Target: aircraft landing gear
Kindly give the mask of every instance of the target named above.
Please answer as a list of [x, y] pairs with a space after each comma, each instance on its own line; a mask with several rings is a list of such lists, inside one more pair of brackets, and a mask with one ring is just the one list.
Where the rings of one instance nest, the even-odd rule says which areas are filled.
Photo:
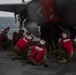
[[19, 23], [19, 30], [21, 30], [23, 26], [23, 22], [24, 20], [23, 15], [22, 17], [19, 13], [18, 15], [18, 19]]

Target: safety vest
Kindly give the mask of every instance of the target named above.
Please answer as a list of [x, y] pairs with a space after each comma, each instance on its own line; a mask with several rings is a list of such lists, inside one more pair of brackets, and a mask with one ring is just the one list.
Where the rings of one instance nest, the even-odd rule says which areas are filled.
[[0, 41], [1, 43], [4, 39], [4, 35], [6, 34], [6, 31], [2, 31], [0, 34]]
[[24, 50], [29, 43], [29, 41], [25, 38], [21, 38], [16, 45], [19, 49], [20, 48], [21, 51], [25, 51]]
[[32, 54], [30, 55], [30, 59], [31, 59], [37, 62], [41, 62], [41, 61], [43, 57], [43, 55], [46, 49], [44, 46], [38, 47], [40, 46], [34, 46], [32, 50]]
[[69, 38], [65, 38], [61, 40], [63, 47], [65, 51], [70, 53], [73, 52], [72, 40]]

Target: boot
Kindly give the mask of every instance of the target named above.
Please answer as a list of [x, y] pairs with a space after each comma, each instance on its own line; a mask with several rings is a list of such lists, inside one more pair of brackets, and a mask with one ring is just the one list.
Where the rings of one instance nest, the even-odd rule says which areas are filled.
[[58, 62], [61, 63], [62, 63], [62, 64], [67, 62], [65, 58], [63, 58], [63, 59]]
[[19, 58], [20, 57], [16, 54], [13, 55], [11, 60], [14, 61], [14, 60]]

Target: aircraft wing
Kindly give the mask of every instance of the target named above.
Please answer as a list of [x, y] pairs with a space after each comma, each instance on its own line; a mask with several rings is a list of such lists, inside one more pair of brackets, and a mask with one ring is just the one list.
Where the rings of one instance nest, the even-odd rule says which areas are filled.
[[24, 7], [25, 9], [27, 5], [26, 3], [14, 3], [16, 4], [12, 3], [14, 4], [0, 4], [0, 11], [1, 11], [14, 12], [16, 14], [20, 13], [22, 9], [23, 11]]

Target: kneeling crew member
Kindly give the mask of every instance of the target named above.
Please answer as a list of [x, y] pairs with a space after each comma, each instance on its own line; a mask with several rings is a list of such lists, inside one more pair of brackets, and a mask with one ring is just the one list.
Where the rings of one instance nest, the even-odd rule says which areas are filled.
[[14, 52], [15, 56], [14, 54], [13, 59], [18, 58], [27, 59], [28, 49], [29, 44], [32, 39], [33, 39], [32, 35], [29, 35], [26, 37], [21, 38], [18, 42], [13, 48], [13, 49], [15, 53]]
[[[47, 54], [45, 46], [45, 41], [44, 40], [40, 40], [38, 45], [33, 46], [32, 51], [31, 49], [31, 53], [28, 57], [28, 60], [24, 62], [30, 63], [34, 65], [38, 65], [42, 63], [44, 63], [44, 66], [47, 67], [48, 67], [47, 60]], [[42, 60], [43, 60], [43, 61], [42, 62]]]
[[72, 44], [72, 40], [69, 38], [68, 37], [66, 33], [64, 31], [62, 34], [62, 38], [60, 42], [61, 42], [63, 49], [64, 50], [61, 50], [57, 51], [57, 54], [63, 59], [58, 62], [63, 63], [64, 63], [70, 59], [72, 58], [70, 57], [72, 57], [74, 52]]

